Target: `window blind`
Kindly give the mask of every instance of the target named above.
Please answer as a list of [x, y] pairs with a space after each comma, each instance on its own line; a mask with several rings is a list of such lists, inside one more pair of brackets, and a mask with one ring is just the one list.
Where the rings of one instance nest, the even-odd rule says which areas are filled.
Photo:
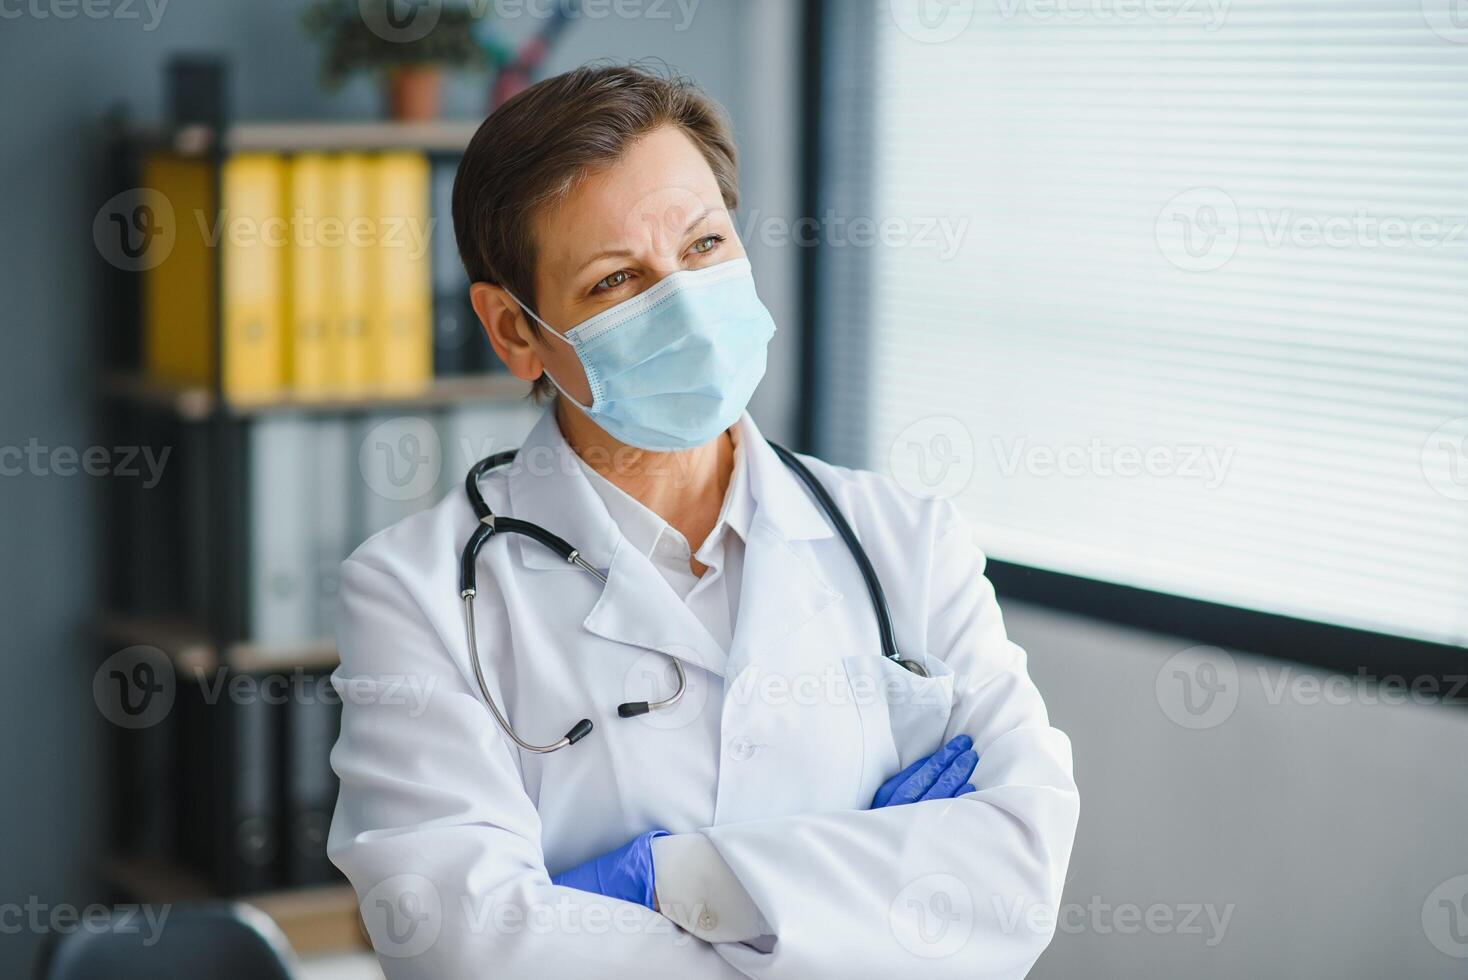
[[979, 0], [949, 3], [870, 1], [833, 8], [824, 132], [825, 207], [879, 229], [865, 246], [851, 237], [823, 250], [819, 449], [841, 462], [888, 470], [914, 494], [950, 497], [971, 519], [985, 551], [999, 559], [1217, 602], [1434, 641], [1468, 646], [1468, 13], [1455, 19], [1449, 1]]

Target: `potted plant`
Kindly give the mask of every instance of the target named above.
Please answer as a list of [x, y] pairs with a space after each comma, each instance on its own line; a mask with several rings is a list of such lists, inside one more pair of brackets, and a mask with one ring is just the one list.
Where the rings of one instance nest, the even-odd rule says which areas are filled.
[[366, 72], [381, 76], [387, 113], [393, 119], [406, 121], [434, 119], [438, 116], [443, 72], [447, 69], [480, 69], [487, 65], [486, 53], [475, 37], [476, 18], [469, 9], [429, 2], [403, 11], [396, 9], [397, 0], [313, 0], [302, 15], [305, 31], [323, 45], [322, 79], [327, 88], [338, 88], [355, 73]]

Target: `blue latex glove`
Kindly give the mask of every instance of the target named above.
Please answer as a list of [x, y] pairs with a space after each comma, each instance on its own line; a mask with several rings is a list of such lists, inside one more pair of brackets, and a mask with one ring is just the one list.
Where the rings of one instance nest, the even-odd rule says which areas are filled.
[[966, 735], [958, 735], [937, 751], [916, 761], [883, 783], [872, 800], [871, 809], [906, 804], [926, 800], [951, 798], [975, 791], [975, 787], [967, 782], [978, 762], [978, 754], [972, 751], [972, 739]]
[[552, 883], [635, 903], [656, 911], [655, 892], [655, 879], [651, 848], [651, 842], [654, 838], [667, 835], [667, 831], [655, 830], [641, 835], [624, 845], [552, 877]]

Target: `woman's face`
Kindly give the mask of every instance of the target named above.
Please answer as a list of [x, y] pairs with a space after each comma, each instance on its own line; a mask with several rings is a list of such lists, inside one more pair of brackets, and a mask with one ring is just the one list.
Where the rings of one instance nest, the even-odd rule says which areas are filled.
[[[676, 126], [663, 126], [642, 138], [613, 166], [586, 176], [560, 201], [542, 211], [533, 223], [537, 254], [535, 313], [562, 334], [589, 318], [644, 291], [671, 272], [710, 266], [745, 255], [712, 171], [694, 143]], [[493, 346], [515, 375], [530, 381], [545, 368], [574, 399], [589, 405], [590, 391], [578, 358], [568, 344], [541, 330], [537, 338], [528, 319], [506, 295], [507, 315], [488, 320]]]

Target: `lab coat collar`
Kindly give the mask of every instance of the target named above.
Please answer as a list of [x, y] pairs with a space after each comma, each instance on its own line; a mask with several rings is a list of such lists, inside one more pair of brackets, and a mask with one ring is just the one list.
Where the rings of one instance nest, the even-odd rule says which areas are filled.
[[804, 486], [772, 450], [749, 415], [745, 413], [741, 420], [741, 443], [744, 448], [750, 492], [756, 504], [755, 520], [766, 524], [780, 537], [788, 541], [821, 539], [832, 536], [835, 530]]

